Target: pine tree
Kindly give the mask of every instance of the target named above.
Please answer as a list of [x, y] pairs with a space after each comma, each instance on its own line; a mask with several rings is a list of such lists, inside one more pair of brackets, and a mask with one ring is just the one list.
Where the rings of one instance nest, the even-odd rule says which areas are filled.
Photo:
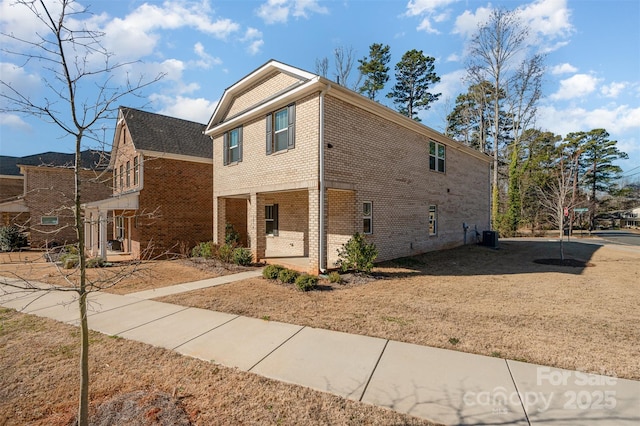
[[376, 94], [384, 88], [384, 86], [389, 79], [389, 68], [387, 65], [390, 60], [390, 46], [375, 43], [370, 46], [369, 58], [365, 57], [357, 61], [360, 63], [358, 68], [360, 72], [365, 78], [365, 80], [358, 90], [360, 93], [364, 93], [370, 100], [375, 100]]

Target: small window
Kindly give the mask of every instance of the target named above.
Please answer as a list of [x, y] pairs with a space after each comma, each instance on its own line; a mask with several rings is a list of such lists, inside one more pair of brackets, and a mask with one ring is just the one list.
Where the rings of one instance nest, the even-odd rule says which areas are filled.
[[265, 205], [265, 215], [266, 235], [277, 236], [278, 234], [278, 204], [271, 205]]
[[283, 151], [294, 148], [295, 144], [295, 103], [266, 116], [266, 151], [267, 155], [280, 151]]
[[363, 204], [362, 212], [363, 218], [363, 234], [372, 234], [372, 202], [366, 200]]
[[444, 173], [445, 171], [445, 145], [432, 141], [430, 141], [429, 162], [429, 166], [430, 170], [432, 170]]
[[235, 163], [242, 161], [242, 127], [238, 127], [224, 134], [224, 144], [223, 148], [224, 150], [224, 157], [223, 161], [224, 165]]
[[140, 157], [136, 156], [133, 161], [134, 174], [133, 176], [134, 182], [134, 186], [137, 186], [139, 183], [139, 158]]
[[429, 235], [437, 235], [437, 206], [433, 205], [429, 205]]
[[113, 188], [115, 191], [118, 187], [118, 175], [117, 168], [114, 169], [113, 178]]
[[119, 188], [122, 190], [124, 183], [124, 166], [122, 165], [120, 165], [119, 170]]
[[42, 216], [41, 219], [41, 225], [58, 225], [58, 217], [56, 216]]
[[127, 161], [126, 166], [126, 187], [130, 187], [131, 185], [131, 181], [130, 177], [131, 173], [131, 162], [129, 161]]

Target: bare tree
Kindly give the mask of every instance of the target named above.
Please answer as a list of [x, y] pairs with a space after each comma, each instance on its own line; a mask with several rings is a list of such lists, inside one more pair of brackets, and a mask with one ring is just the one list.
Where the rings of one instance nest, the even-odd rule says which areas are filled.
[[316, 74], [326, 78], [328, 74], [329, 62], [328, 58], [326, 57], [322, 57], [324, 58], [316, 58], [315, 65], [315, 72]]
[[[37, 101], [12, 86], [10, 81], [0, 80], [2, 104], [0, 111], [38, 117], [75, 140], [75, 162], [74, 166], [75, 188], [73, 211], [78, 242], [79, 281], [69, 281], [70, 287], [45, 289], [50, 290], [72, 291], [77, 293], [80, 319], [81, 354], [80, 359], [80, 392], [78, 414], [78, 425], [88, 425], [89, 391], [87, 297], [89, 293], [118, 283], [118, 277], [113, 277], [105, 282], [100, 281], [89, 283], [86, 274], [87, 262], [84, 239], [84, 225], [82, 213], [81, 152], [85, 138], [100, 141], [97, 125], [103, 119], [112, 118], [122, 97], [138, 93], [143, 88], [163, 78], [162, 73], [147, 80], [142, 76], [134, 81], [128, 79], [122, 84], [117, 83], [114, 76], [132, 62], [112, 63], [113, 55], [101, 43], [104, 33], [78, 25], [78, 20], [90, 12], [73, 0], [60, 0], [56, 3], [47, 3], [43, 0], [17, 0], [15, 4], [29, 9], [39, 22], [43, 30], [32, 39], [6, 33], [0, 35], [10, 43], [3, 43], [3, 52], [21, 62], [21, 67], [32, 62], [42, 64], [42, 73], [47, 75], [44, 84], [50, 94]], [[22, 290], [43, 290], [39, 286], [24, 280], [6, 280], [3, 284]], [[21, 45], [14, 49], [13, 45]]]

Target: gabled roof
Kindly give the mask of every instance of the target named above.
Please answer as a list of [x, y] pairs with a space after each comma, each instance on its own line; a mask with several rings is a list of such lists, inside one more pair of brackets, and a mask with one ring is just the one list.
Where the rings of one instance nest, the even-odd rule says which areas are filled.
[[150, 152], [211, 159], [213, 155], [213, 148], [211, 139], [204, 135], [205, 125], [203, 124], [126, 107], [120, 107], [120, 117], [125, 121], [136, 150]]
[[[19, 166], [35, 166], [65, 168], [73, 168], [75, 161], [75, 154], [62, 153], [58, 152], [46, 152], [22, 157], [0, 156], [0, 175], [21, 176], [20, 170]], [[82, 169], [91, 170], [101, 170], [107, 167], [109, 153], [92, 150], [86, 150], [81, 152], [81, 165]]]

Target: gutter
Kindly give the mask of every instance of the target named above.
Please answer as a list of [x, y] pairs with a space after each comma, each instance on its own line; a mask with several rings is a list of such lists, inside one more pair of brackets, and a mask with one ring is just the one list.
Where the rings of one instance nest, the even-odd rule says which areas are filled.
[[326, 235], [324, 231], [325, 229], [325, 192], [324, 159], [325, 150], [324, 145], [324, 95], [331, 89], [331, 85], [329, 82], [324, 89], [320, 92], [319, 103], [319, 186], [319, 249], [319, 268], [321, 273], [325, 273], [326, 271], [325, 249]]

